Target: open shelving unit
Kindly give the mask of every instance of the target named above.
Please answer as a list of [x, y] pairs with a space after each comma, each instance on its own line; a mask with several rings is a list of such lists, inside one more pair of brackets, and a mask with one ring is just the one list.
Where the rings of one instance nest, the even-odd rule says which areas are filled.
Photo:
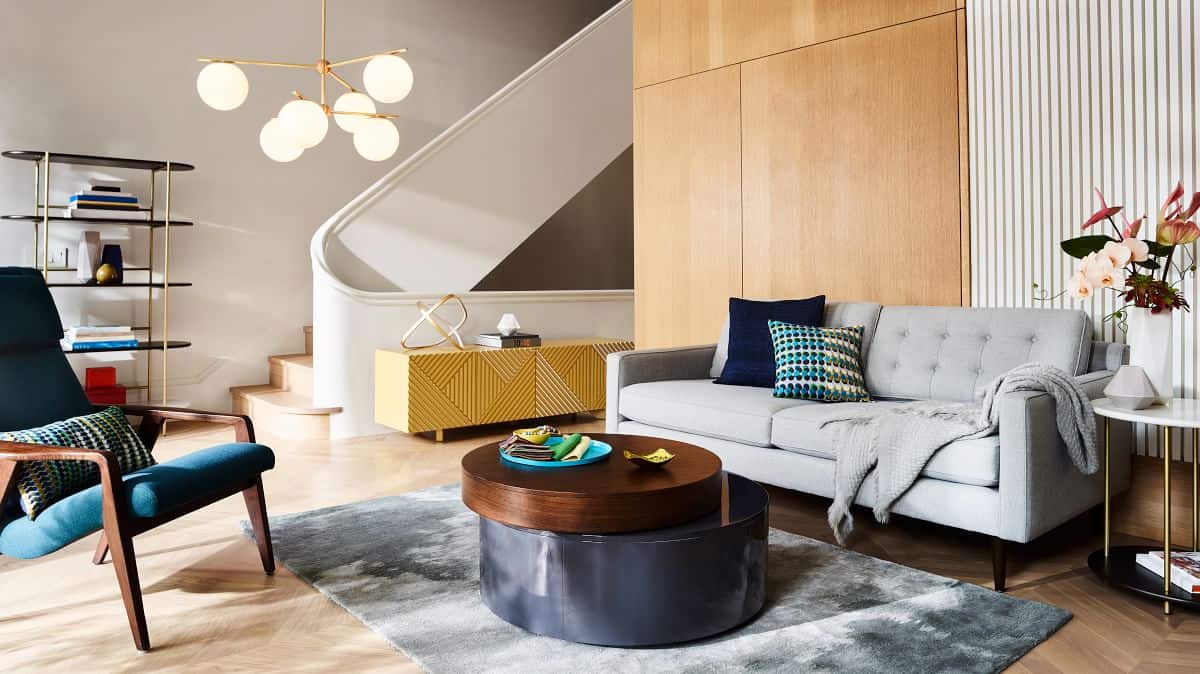
[[[191, 342], [169, 339], [170, 292], [172, 288], [191, 287], [191, 283], [170, 280], [171, 231], [178, 227], [191, 227], [193, 222], [171, 218], [172, 180], [174, 174], [194, 170], [194, 165], [178, 162], [64, 153], [37, 150], [10, 150], [0, 153], [4, 158], [32, 162], [35, 170], [33, 214], [0, 215], [0, 222], [32, 225], [34, 266], [41, 270], [49, 288], [96, 289], [140, 289], [146, 291], [146, 325], [134, 327], [134, 331], [145, 335], [135, 347], [65, 351], [69, 353], [142, 352], [147, 354], [145, 384], [126, 385], [126, 390], [144, 390], [147, 403], [157, 393], [162, 404], [168, 403], [168, 351], [191, 346]], [[49, 267], [50, 229], [54, 223], [69, 223], [77, 225], [149, 229], [146, 266], [123, 266], [123, 275], [130, 272], [144, 274], [144, 280], [102, 285], [52, 280], [51, 273], [74, 272], [75, 268], [53, 268]], [[148, 219], [127, 218], [69, 217], [65, 215], [66, 204], [50, 204], [51, 167], [56, 164], [146, 171], [149, 183], [149, 205], [137, 211], [150, 214]], [[165, 199], [160, 210], [156, 205], [159, 179], [164, 182]], [[159, 355], [158, 388], [154, 389], [153, 362], [155, 353]], [[159, 312], [154, 311], [156, 295], [160, 300]]]

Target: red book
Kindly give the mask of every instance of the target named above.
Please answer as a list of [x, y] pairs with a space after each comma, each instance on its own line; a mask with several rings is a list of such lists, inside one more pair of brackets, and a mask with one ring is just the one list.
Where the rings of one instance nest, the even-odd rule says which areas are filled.
[[90, 402], [94, 404], [113, 405], [124, 405], [127, 401], [127, 392], [124, 386], [117, 386], [85, 389], [85, 393]]
[[91, 367], [86, 369], [85, 376], [85, 390], [113, 388], [117, 386], [117, 376], [115, 367]]

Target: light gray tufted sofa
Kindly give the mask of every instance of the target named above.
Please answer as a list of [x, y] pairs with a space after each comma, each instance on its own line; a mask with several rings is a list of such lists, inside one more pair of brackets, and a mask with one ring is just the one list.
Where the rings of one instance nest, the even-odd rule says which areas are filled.
[[[1097, 397], [1127, 356], [1124, 345], [1093, 341], [1090, 319], [1080, 310], [888, 306], [866, 303], [829, 303], [823, 320], [827, 326], [864, 326], [864, 375], [873, 403], [824, 403], [774, 398], [770, 389], [712, 384], [725, 363], [728, 326], [719, 344], [615, 353], [608, 356], [607, 431], [673, 438], [702, 446], [721, 456], [727, 470], [768, 484], [827, 497], [834, 495], [834, 434], [820, 424], [834, 405], [865, 405], [878, 410], [908, 399], [967, 400], [995, 377], [1024, 362], [1044, 362], [1073, 373], [1092, 399]], [[893, 506], [894, 513], [992, 536], [996, 589], [1004, 590], [1005, 542], [1027, 542], [1103, 502], [1103, 473], [1085, 477], [1070, 462], [1057, 431], [1053, 398], [1044, 393], [1024, 392], [1007, 395], [1001, 402], [1000, 433], [992, 437], [955, 442], [938, 451], [912, 488]], [[1128, 488], [1132, 431], [1127, 424], [1113, 422], [1110, 486], [1115, 494]], [[873, 473], [860, 491], [858, 504], [873, 506]]]

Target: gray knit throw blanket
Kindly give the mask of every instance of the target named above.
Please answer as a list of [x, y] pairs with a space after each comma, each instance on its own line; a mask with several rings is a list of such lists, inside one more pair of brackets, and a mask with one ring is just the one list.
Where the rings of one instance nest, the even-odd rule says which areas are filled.
[[1020, 391], [1036, 391], [1048, 393], [1055, 401], [1057, 427], [1072, 462], [1083, 474], [1094, 474], [1098, 468], [1094, 414], [1087, 395], [1070, 375], [1053, 366], [1033, 363], [1017, 367], [993, 380], [972, 403], [919, 401], [873, 410], [871, 404], [830, 406], [829, 415], [819, 423], [823, 427], [834, 425], [837, 434], [834, 502], [828, 510], [828, 520], [839, 543], [844, 544], [854, 527], [850, 509], [868, 473], [876, 469], [874, 517], [881, 523], [887, 523], [893, 505], [914, 483], [930, 459], [939, 449], [957, 440], [989, 436], [999, 430], [999, 402], [1005, 394]]

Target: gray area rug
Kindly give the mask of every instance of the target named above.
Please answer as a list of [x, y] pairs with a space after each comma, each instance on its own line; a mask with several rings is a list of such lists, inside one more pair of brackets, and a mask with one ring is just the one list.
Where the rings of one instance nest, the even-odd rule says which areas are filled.
[[274, 518], [271, 522], [276, 554], [281, 562], [431, 672], [553, 672], [576, 671], [642, 672], [807, 671], [856, 672], [998, 672], [1050, 636], [1072, 616], [1065, 610], [996, 593], [981, 587], [930, 574], [774, 529], [770, 533], [767, 606], [753, 622], [725, 634], [684, 645], [645, 649], [602, 648], [532, 635], [495, 617], [479, 596], [477, 516], [462, 504], [457, 484], [417, 492]]

